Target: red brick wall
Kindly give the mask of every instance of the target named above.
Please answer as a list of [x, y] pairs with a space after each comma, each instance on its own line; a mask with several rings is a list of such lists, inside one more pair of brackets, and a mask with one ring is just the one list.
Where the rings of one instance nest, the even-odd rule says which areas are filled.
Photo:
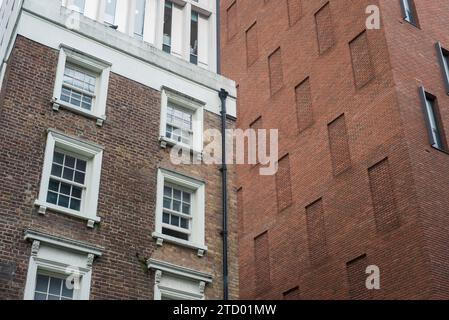
[[[434, 94], [438, 95], [444, 125], [449, 126], [449, 113], [445, 111], [446, 97], [434, 45], [438, 38], [448, 48], [449, 38], [443, 31], [448, 4], [433, 0], [416, 0], [422, 30], [403, 22], [399, 1], [355, 1], [345, 0], [301, 1], [301, 16], [295, 24], [290, 23], [289, 15], [290, 1], [253, 1], [237, 0], [237, 33], [233, 38], [222, 43], [222, 70], [225, 75], [237, 81], [239, 88], [239, 111], [238, 128], [247, 129], [257, 116], [263, 116], [263, 127], [280, 129], [279, 155], [289, 154], [292, 197], [292, 204], [279, 214], [275, 176], [262, 177], [251, 165], [238, 167], [238, 185], [243, 187], [245, 229], [240, 235], [241, 298], [283, 299], [285, 292], [297, 287], [301, 299], [347, 299], [360, 297], [352, 288], [354, 282], [348, 278], [347, 263], [366, 254], [369, 264], [377, 265], [381, 272], [381, 289], [370, 293], [373, 298], [407, 299], [448, 297], [447, 265], [449, 261], [447, 207], [448, 155], [430, 148], [417, 88], [420, 81]], [[376, 198], [372, 197], [369, 169], [388, 157], [390, 180], [381, 178], [380, 193], [394, 199], [399, 227], [378, 233], [376, 223]], [[254, 238], [268, 229], [271, 289], [261, 295], [256, 289], [254, 247]], [[309, 241], [313, 239], [306, 228], [321, 224], [320, 231], [326, 238], [327, 255], [317, 267], [309, 253]], [[271, 94], [269, 57], [278, 47], [281, 51], [283, 83], [275, 95]], [[245, 30], [257, 22], [258, 58], [251, 66], [247, 65], [245, 49]], [[366, 30], [366, 6], [380, 4], [383, 27], [379, 30]], [[322, 222], [308, 220], [307, 207], [317, 199], [322, 199]], [[298, 97], [297, 85], [309, 78], [310, 101]], [[329, 132], [328, 125], [344, 114], [345, 130], [341, 124]], [[227, 34], [227, 21], [223, 19], [221, 33]], [[226, 9], [232, 2], [222, 0], [222, 8]], [[334, 172], [336, 158], [342, 169]]]
[[[58, 56], [58, 52], [19, 36], [14, 47], [3, 89], [4, 98], [0, 103], [0, 163], [1, 167], [0, 194], [0, 262], [13, 262], [18, 266], [13, 281], [0, 281], [0, 299], [22, 299], [31, 248], [31, 244], [23, 240], [24, 230], [31, 228], [104, 247], [106, 252], [93, 265], [91, 299], [153, 299], [153, 276], [139, 260], [152, 257], [208, 273], [213, 274], [213, 284], [207, 287], [205, 292], [208, 299], [218, 299], [222, 296], [221, 253], [221, 176], [218, 166], [174, 166], [169, 163], [169, 151], [159, 147], [160, 107], [160, 92], [144, 86], [116, 74], [111, 74], [107, 104], [107, 120], [102, 128], [97, 127], [94, 121], [65, 110], [52, 111], [50, 100], [52, 96]], [[53, 128], [66, 133], [101, 145], [105, 148], [102, 169], [98, 213], [102, 220], [93, 230], [86, 227], [86, 222], [49, 211], [46, 216], [39, 215], [33, 204], [38, 195], [48, 128]], [[156, 175], [158, 165], [206, 180], [206, 244], [210, 250], [200, 259], [193, 250], [167, 244], [158, 249], [151, 235], [154, 230]], [[230, 184], [229, 250], [230, 256], [230, 297], [238, 298], [237, 238], [236, 194]], [[205, 128], [220, 128], [220, 117], [205, 111]], [[230, 182], [234, 179], [233, 167], [230, 171]]]

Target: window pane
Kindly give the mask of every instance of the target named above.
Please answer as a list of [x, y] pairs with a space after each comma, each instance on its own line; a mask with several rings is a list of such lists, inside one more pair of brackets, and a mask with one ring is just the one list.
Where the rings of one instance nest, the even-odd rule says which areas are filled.
[[182, 200], [181, 199], [182, 192], [180, 190], [174, 189], [174, 199], [178, 200]]
[[69, 203], [70, 199], [69, 197], [60, 195], [59, 198], [58, 205], [63, 207], [67, 208], [69, 207]]
[[136, 0], [135, 22], [134, 30], [134, 34], [139, 37], [143, 36], [144, 27], [145, 9], [145, 0]]
[[170, 215], [166, 213], [164, 213], [163, 216], [163, 223], [169, 224], [170, 222]]
[[172, 188], [165, 186], [164, 189], [164, 196], [171, 197], [172, 195]]
[[188, 204], [183, 204], [183, 208], [182, 212], [185, 214], [190, 214], [190, 205]]
[[184, 240], [188, 241], [189, 237], [187, 234], [180, 232], [172, 230], [167, 228], [163, 228], [162, 231], [163, 234], [174, 237]]
[[55, 164], [53, 164], [52, 168], [51, 175], [58, 177], [61, 177], [62, 173], [62, 166]]
[[48, 288], [49, 278], [48, 276], [40, 275], [37, 276], [36, 285], [36, 291], [43, 292], [47, 292]]
[[191, 29], [190, 50], [190, 62], [194, 64], [197, 64], [198, 49], [198, 18], [199, 16], [197, 12], [192, 12], [191, 17]]
[[70, 196], [71, 194], [71, 186], [67, 184], [62, 183], [61, 185], [60, 192], [61, 194]]
[[46, 301], [47, 299], [47, 295], [45, 294], [39, 293], [35, 293], [35, 295], [34, 300], [39, 301]]
[[76, 199], [73, 199], [72, 197], [70, 204], [70, 209], [77, 211], [80, 211], [81, 203], [81, 201]]
[[74, 174], [74, 170], [69, 168], [64, 168], [63, 177], [65, 179], [72, 181], [73, 179]]
[[61, 164], [61, 166], [64, 162], [64, 154], [63, 154], [56, 152], [54, 153], [53, 162], [59, 164]]
[[105, 15], [105, 22], [110, 24], [113, 25], [114, 25], [115, 21], [115, 17], [117, 0], [106, 0]]
[[86, 161], [81, 160], [77, 159], [76, 169], [80, 171], [85, 172], [86, 170], [86, 165], [87, 165]]
[[177, 200], [173, 201], [173, 210], [176, 211], [180, 212], [181, 210], [181, 202], [179, 201], [175, 201]]
[[74, 157], [66, 156], [65, 160], [65, 164], [63, 164], [67, 167], [74, 168], [75, 164], [75, 159]]
[[77, 171], [75, 173], [74, 181], [81, 184], [84, 184], [85, 180], [85, 174], [81, 172]]
[[73, 298], [73, 288], [71, 289], [67, 288], [66, 281], [63, 282], [62, 293], [62, 297], [66, 298], [70, 299], [69, 300]]
[[171, 46], [172, 24], [172, 11], [173, 5], [171, 1], [165, 1], [164, 17], [163, 38], [163, 50], [168, 53], [172, 52], [171, 51]]
[[81, 199], [82, 193], [82, 189], [77, 187], [72, 187], [72, 192], [71, 196], [76, 198]]
[[57, 192], [59, 192], [59, 187], [60, 183], [58, 181], [54, 180], [50, 180], [49, 186], [49, 190]]
[[171, 209], [171, 199], [167, 198], [164, 198], [164, 205], [163, 203], [164, 208], [169, 209]]
[[81, 13], [84, 13], [85, 5], [85, 0], [73, 0], [73, 9]]
[[188, 219], [182, 218], [181, 221], [181, 228], [188, 229], [189, 229], [189, 223]]
[[179, 217], [177, 216], [172, 215], [171, 218], [171, 225], [175, 226], [179, 226], [180, 222], [179, 221]]
[[47, 198], [47, 202], [53, 204], [55, 204], [56, 206], [58, 198], [58, 194], [52, 192], [48, 192]]
[[54, 295], [59, 296], [61, 292], [62, 280], [60, 279], [54, 278], [50, 278], [49, 294], [50, 294]]

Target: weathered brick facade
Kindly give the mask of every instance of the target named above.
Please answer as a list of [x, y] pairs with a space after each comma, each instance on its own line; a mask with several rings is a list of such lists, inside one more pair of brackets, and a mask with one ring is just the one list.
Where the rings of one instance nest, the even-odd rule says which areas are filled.
[[[222, 242], [221, 175], [218, 166], [206, 165], [172, 165], [169, 158], [169, 149], [161, 149], [159, 142], [161, 92], [150, 88], [114, 73], [110, 77], [107, 104], [107, 120], [102, 127], [98, 127], [95, 121], [62, 109], [58, 112], [53, 111], [50, 102], [53, 92], [58, 55], [58, 51], [19, 36], [15, 43], [3, 84], [0, 105], [0, 175], [0, 261], [15, 264], [15, 274], [12, 280], [0, 279], [0, 299], [22, 299], [23, 295], [32, 243], [24, 241], [24, 231], [29, 228], [103, 247], [105, 253], [93, 263], [91, 291], [90, 299], [153, 299], [154, 272], [147, 269], [146, 260], [150, 258], [162, 260], [213, 275], [213, 284], [206, 286], [205, 299], [222, 299]], [[101, 145], [104, 150], [98, 213], [102, 220], [93, 230], [86, 227], [87, 222], [48, 210], [45, 216], [38, 214], [37, 209], [33, 204], [38, 195], [46, 142], [46, 135], [49, 128]], [[205, 233], [208, 250], [204, 257], [198, 257], [195, 250], [166, 243], [160, 248], [152, 237], [155, 222], [156, 174], [159, 166], [205, 180], [206, 186]], [[231, 184], [229, 190], [229, 236], [230, 298], [238, 298], [236, 194]], [[204, 128], [220, 128], [220, 116], [206, 111], [204, 115]], [[231, 166], [229, 172], [231, 183], [235, 175]], [[229, 121], [229, 128], [235, 124]]]
[[[281, 161], [281, 171], [275, 176], [261, 177], [258, 170], [251, 165], [238, 167], [240, 218], [240, 285], [242, 298], [275, 299], [348, 299], [352, 298], [399, 299], [432, 299], [449, 297], [448, 196], [449, 156], [430, 146], [423, 109], [418, 92], [419, 85], [437, 97], [443, 126], [449, 127], [448, 98], [435, 46], [438, 40], [446, 49], [449, 45], [446, 22], [449, 2], [433, 0], [415, 0], [419, 23], [419, 28], [405, 21], [399, 0], [355, 1], [346, 0], [316, 1], [294, 0], [268, 1], [224, 0], [221, 5], [223, 13], [232, 5], [227, 16], [222, 17], [222, 70], [225, 75], [237, 81], [239, 90], [238, 128], [247, 129], [255, 119], [262, 116], [264, 128], [280, 128], [279, 157], [288, 154], [292, 200], [288, 207], [285, 196], [279, 197], [279, 184], [284, 188], [285, 159]], [[365, 287], [367, 265], [379, 266], [381, 274], [381, 290], [368, 292]], [[380, 9], [382, 23], [380, 30], [366, 30], [367, 5], [377, 5]], [[269, 262], [260, 262], [266, 251], [261, 245], [268, 245]]]

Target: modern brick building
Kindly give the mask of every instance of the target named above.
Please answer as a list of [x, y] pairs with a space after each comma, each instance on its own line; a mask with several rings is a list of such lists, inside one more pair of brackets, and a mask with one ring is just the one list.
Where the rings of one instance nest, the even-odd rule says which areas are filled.
[[[200, 160], [204, 145], [203, 130], [210, 128], [221, 129], [222, 88], [227, 91], [228, 127], [234, 126], [236, 111], [235, 83], [216, 74], [216, 2], [211, 0], [132, 0], [61, 1], [57, 0], [5, 0], [0, 10], [0, 75], [0, 299], [222, 299], [224, 287], [222, 237], [222, 174], [218, 165], [174, 165], [169, 157], [173, 145], [182, 145], [191, 149], [190, 156]], [[236, 195], [233, 185], [234, 172], [230, 166], [228, 192], [229, 298], [238, 299]]]
[[[256, 166], [247, 165], [238, 168], [239, 237], [241, 298], [280, 299], [449, 299], [449, 158], [447, 140], [449, 125], [449, 36], [447, 29], [449, 2], [437, 0], [323, 0], [317, 1], [295, 0], [225, 0], [221, 2], [222, 21], [221, 66], [224, 75], [237, 81], [238, 89], [238, 128], [280, 128], [279, 170], [276, 176], [260, 176]], [[366, 290], [367, 266], [377, 266], [380, 270], [380, 290]], [[369, 29], [365, 21], [380, 8], [381, 29]]]

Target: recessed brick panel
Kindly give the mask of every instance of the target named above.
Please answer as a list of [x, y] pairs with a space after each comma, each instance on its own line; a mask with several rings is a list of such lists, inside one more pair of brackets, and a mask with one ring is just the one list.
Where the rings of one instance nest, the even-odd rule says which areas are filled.
[[317, 37], [319, 48], [319, 53], [323, 53], [329, 49], [333, 46], [335, 41], [330, 5], [328, 2], [327, 4], [320, 9], [315, 15], [315, 19], [317, 32]]
[[228, 7], [227, 12], [227, 34], [228, 40], [232, 38], [237, 32], [237, 2], [235, 1]]
[[378, 233], [379, 232], [388, 232], [398, 227], [400, 223], [396, 203], [392, 179], [391, 177], [389, 161], [386, 159], [369, 168], [369, 180], [374, 210], [375, 220]]
[[244, 212], [243, 193], [243, 188], [239, 188], [237, 191], [237, 201], [238, 205], [237, 209], [238, 214], [239, 228], [240, 232], [244, 232], [245, 228], [244, 219]]
[[361, 88], [371, 80], [375, 77], [375, 72], [370, 54], [369, 48], [369, 44], [366, 30], [354, 39], [349, 44], [350, 48], [354, 77], [355, 84], [357, 88]]
[[257, 27], [257, 23], [254, 23], [246, 32], [246, 38], [247, 60], [247, 65], [250, 66], [257, 60], [258, 56], [258, 42]]
[[256, 164], [259, 164], [260, 162], [259, 156], [258, 153], [260, 140], [259, 142], [258, 137], [258, 131], [261, 129], [263, 129], [263, 124], [262, 117], [260, 116], [254, 121], [250, 125], [250, 129], [254, 130], [256, 135], [256, 140], [254, 141], [249, 141], [257, 146], [254, 149], [256, 153], [255, 156], [256, 160]]
[[295, 88], [295, 96], [297, 112], [297, 117], [299, 133], [310, 127], [313, 123], [314, 119], [313, 115], [312, 102], [312, 97], [311, 92], [310, 81], [309, 77], [302, 82]]
[[254, 239], [255, 261], [255, 269], [256, 291], [258, 295], [262, 294], [270, 288], [270, 268], [269, 243], [268, 232], [265, 232]]
[[351, 166], [351, 161], [350, 152], [345, 117], [346, 116], [342, 115], [328, 125], [328, 130], [330, 149], [333, 169], [334, 175], [338, 175], [347, 169]]
[[294, 25], [301, 17], [302, 12], [302, 0], [287, 0], [288, 7], [288, 11], [289, 19], [290, 26]]
[[283, 85], [283, 76], [282, 63], [281, 48], [278, 48], [270, 55], [268, 59], [269, 65], [269, 70], [270, 86], [271, 94], [273, 94], [280, 90], [280, 89]]
[[371, 291], [367, 289], [366, 284], [366, 280], [369, 275], [365, 273], [368, 266], [368, 260], [366, 255], [362, 255], [346, 264], [348, 282], [349, 294], [350, 299], [357, 300], [367, 300], [371, 299]]
[[306, 210], [307, 230], [310, 262], [313, 265], [319, 265], [326, 259], [328, 254], [327, 250], [326, 237], [325, 225], [323, 207], [323, 203], [322, 198], [307, 207]]
[[276, 186], [277, 192], [278, 208], [280, 212], [284, 210], [290, 206], [292, 202], [291, 178], [290, 169], [290, 165], [289, 156], [287, 155], [279, 161], [278, 167], [278, 171], [276, 175]]

